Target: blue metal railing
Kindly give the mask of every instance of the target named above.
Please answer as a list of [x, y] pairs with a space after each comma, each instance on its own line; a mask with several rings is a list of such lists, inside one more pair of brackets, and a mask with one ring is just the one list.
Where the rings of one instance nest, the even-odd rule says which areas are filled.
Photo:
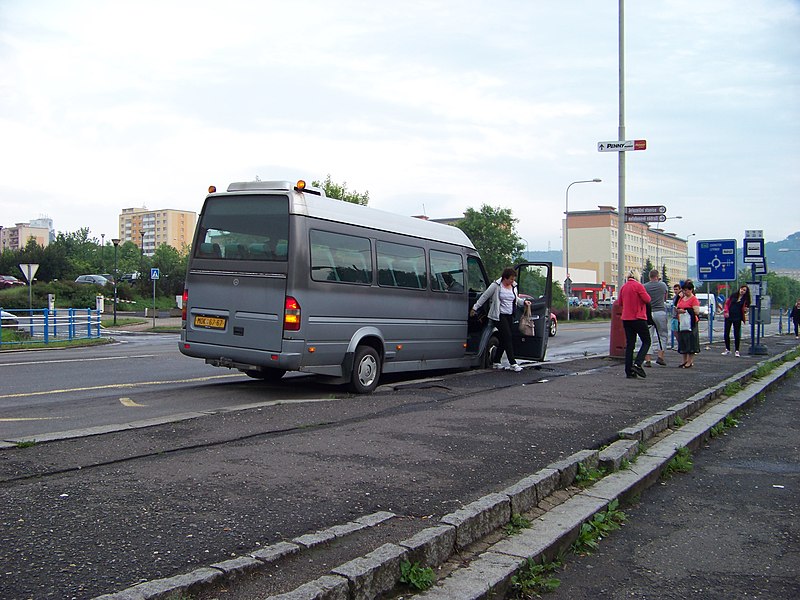
[[2, 316], [2, 335], [0, 335], [0, 347], [8, 347], [33, 342], [42, 342], [46, 344], [56, 341], [65, 341], [77, 339], [88, 339], [101, 337], [101, 314], [98, 310], [67, 308], [50, 310], [46, 309], [0, 309]]

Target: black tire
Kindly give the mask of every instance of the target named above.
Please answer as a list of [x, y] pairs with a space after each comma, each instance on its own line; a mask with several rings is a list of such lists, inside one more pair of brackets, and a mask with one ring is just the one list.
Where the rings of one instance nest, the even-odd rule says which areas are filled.
[[498, 356], [499, 358], [498, 352], [501, 352], [500, 349], [499, 339], [495, 333], [489, 339], [483, 360], [483, 368], [490, 369]]
[[354, 392], [360, 394], [365, 394], [373, 392], [378, 385], [381, 373], [381, 362], [378, 352], [371, 346], [363, 345], [358, 347], [355, 353], [351, 376], [350, 389]]
[[242, 372], [246, 374], [249, 377], [256, 379], [267, 381], [277, 381], [281, 379], [286, 372], [284, 369], [276, 369], [268, 368], [270, 369], [258, 370], [243, 370]]
[[557, 333], [557, 323], [555, 320], [551, 319], [549, 321], [549, 326], [548, 331], [549, 337], [554, 337]]

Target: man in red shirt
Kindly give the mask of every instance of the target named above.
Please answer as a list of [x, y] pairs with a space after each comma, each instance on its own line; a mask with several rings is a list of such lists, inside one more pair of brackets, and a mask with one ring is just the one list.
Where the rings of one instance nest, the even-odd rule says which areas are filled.
[[[627, 280], [620, 290], [618, 298], [618, 302], [622, 310], [622, 320], [626, 338], [625, 363], [626, 378], [634, 379], [638, 377], [645, 378], [647, 374], [642, 367], [643, 362], [650, 348], [651, 342], [647, 319], [647, 306], [652, 299], [640, 282], [638, 270], [632, 269], [627, 276]], [[641, 345], [635, 361], [633, 357], [637, 335], [641, 341]]]

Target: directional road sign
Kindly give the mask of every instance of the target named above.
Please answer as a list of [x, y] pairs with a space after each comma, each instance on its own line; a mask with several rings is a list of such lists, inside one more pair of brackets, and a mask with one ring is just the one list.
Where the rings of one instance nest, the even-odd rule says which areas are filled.
[[667, 220], [666, 215], [662, 214], [637, 214], [625, 213], [625, 222], [663, 222]]
[[667, 211], [666, 207], [662, 205], [652, 205], [648, 206], [627, 206], [624, 211], [628, 214], [642, 215], [645, 214], [665, 214]]
[[736, 253], [736, 240], [698, 240], [697, 245], [697, 261], [699, 281], [735, 281], [737, 276]]
[[626, 140], [624, 141], [608, 141], [598, 142], [598, 152], [618, 152], [640, 150], [646, 150], [646, 140]]

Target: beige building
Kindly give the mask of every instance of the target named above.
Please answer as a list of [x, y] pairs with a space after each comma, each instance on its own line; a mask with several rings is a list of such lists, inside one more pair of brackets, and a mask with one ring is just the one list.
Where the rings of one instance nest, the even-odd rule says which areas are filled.
[[122, 243], [130, 241], [140, 247], [145, 255], [152, 256], [157, 248], [163, 244], [171, 246], [181, 252], [185, 252], [191, 243], [198, 215], [194, 212], [169, 209], [149, 210], [145, 208], [125, 208], [119, 216], [119, 237]]
[[[607, 283], [617, 289], [618, 259], [619, 254], [618, 241], [619, 216], [617, 210], [610, 206], [599, 206], [598, 210], [569, 212], [562, 225], [562, 234], [569, 244], [569, 267], [576, 269], [586, 269], [595, 271], [599, 281]], [[648, 259], [660, 271], [666, 266], [667, 275], [672, 282], [687, 278], [688, 260], [688, 242], [674, 234], [646, 223], [625, 223], [624, 271], [634, 268], [643, 269]], [[567, 222], [570, 229], [566, 235]]]
[[29, 240], [33, 239], [40, 246], [45, 247], [49, 245], [51, 238], [50, 228], [45, 225], [40, 227], [30, 223], [18, 223], [13, 227], [0, 227], [0, 249], [5, 250], [19, 250], [24, 249]]

